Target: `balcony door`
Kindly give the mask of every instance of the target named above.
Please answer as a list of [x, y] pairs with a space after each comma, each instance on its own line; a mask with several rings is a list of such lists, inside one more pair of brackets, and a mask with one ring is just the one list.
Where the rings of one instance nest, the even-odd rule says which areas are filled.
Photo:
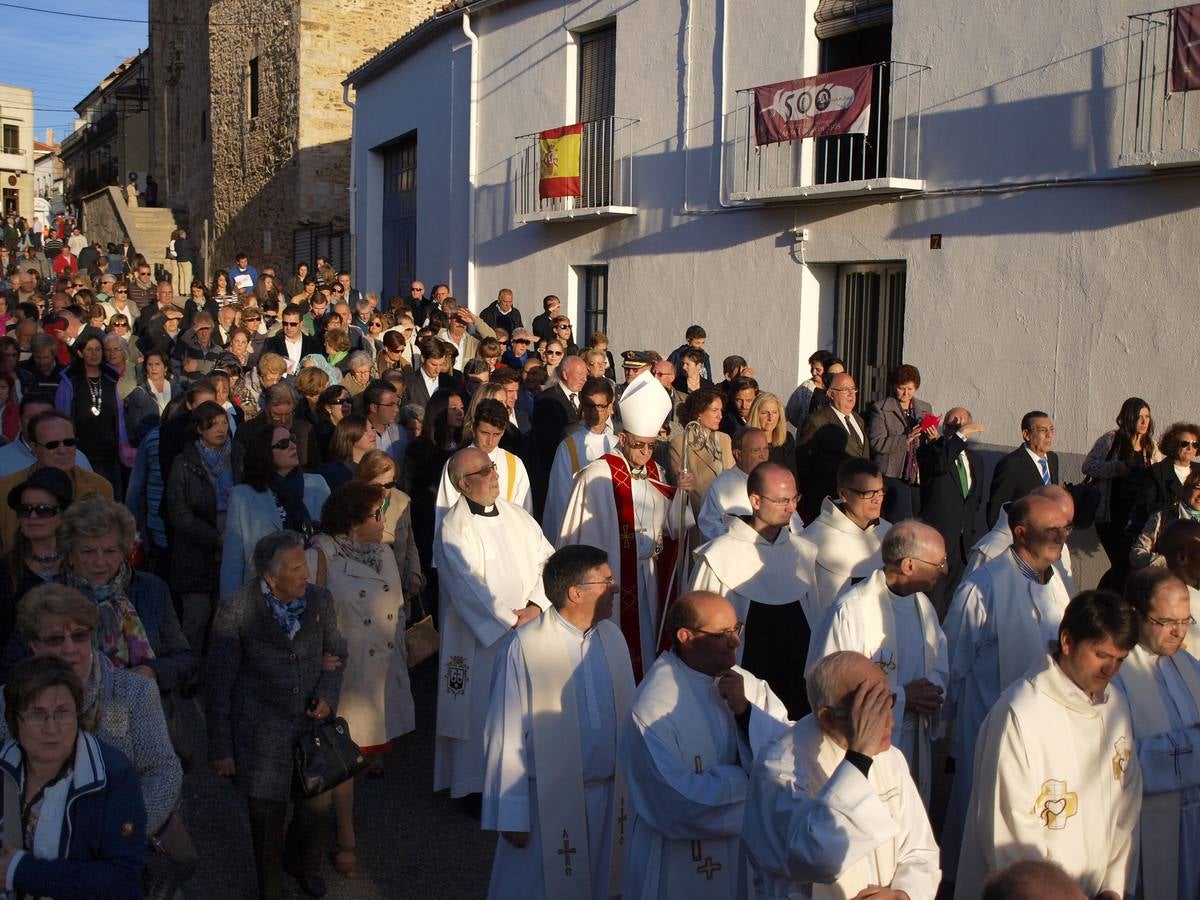
[[578, 121], [584, 124], [581, 145], [581, 207], [611, 206], [613, 191], [612, 177], [613, 165], [613, 118], [615, 114], [616, 58], [616, 26], [613, 24], [579, 35]]
[[384, 172], [382, 228], [383, 248], [383, 278], [384, 304], [394, 296], [409, 297], [409, 287], [416, 276], [415, 246], [417, 237], [416, 203], [417, 199], [417, 136], [411, 135], [384, 149]]
[[888, 376], [902, 362], [905, 309], [905, 266], [901, 263], [841, 266], [838, 271], [838, 290], [836, 306], [836, 335], [835, 354], [844, 361], [847, 371], [857, 380], [859, 410], [886, 396]]
[[[814, 183], [821, 184], [866, 180], [884, 176], [888, 171], [888, 146], [891, 93], [889, 89], [891, 74], [888, 64], [891, 54], [891, 22], [860, 29], [849, 21], [845, 27], [852, 29], [822, 39], [820, 43], [820, 72], [828, 72], [868, 65], [875, 65], [871, 95], [871, 108], [867, 135], [851, 134], [818, 139], [816, 145]], [[890, 6], [884, 11], [890, 14]]]

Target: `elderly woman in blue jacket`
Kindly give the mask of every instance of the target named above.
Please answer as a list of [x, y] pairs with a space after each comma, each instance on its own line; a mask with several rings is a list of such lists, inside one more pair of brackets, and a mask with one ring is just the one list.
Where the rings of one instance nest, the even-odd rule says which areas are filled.
[[14, 738], [0, 747], [0, 769], [5, 797], [4, 810], [13, 808], [8, 793], [16, 790], [22, 820], [16, 824], [3, 819], [4, 842], [0, 845], [0, 873], [4, 874], [6, 886], [19, 895], [53, 897], [59, 900], [131, 900], [142, 897], [142, 873], [146, 843], [146, 817], [134, 767], [121, 753], [79, 728], [82, 683], [67, 662], [52, 658], [33, 658], [18, 663], [4, 689], [6, 722]]
[[223, 598], [244, 586], [254, 571], [252, 560], [254, 548], [259, 539], [272, 532], [288, 530], [307, 535], [312, 533], [331, 490], [323, 477], [302, 472], [296, 438], [287, 427], [262, 428], [249, 442], [243, 463], [243, 483], [235, 486], [230, 495], [226, 516], [220, 573], [220, 593]]

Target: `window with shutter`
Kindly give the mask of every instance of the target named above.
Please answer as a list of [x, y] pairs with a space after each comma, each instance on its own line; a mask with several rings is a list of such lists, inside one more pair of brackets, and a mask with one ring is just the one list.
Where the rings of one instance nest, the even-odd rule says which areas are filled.
[[816, 38], [823, 40], [854, 32], [883, 25], [890, 25], [892, 18], [892, 0], [821, 0], [814, 14]]
[[616, 24], [579, 34], [578, 121], [584, 124], [581, 142], [581, 169], [582, 207], [606, 206], [612, 202], [613, 120], [615, 114], [616, 60]]

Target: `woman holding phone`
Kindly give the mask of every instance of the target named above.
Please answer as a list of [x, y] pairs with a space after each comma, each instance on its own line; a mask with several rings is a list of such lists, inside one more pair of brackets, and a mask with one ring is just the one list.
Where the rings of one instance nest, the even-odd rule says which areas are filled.
[[886, 491], [882, 512], [882, 517], [891, 522], [917, 517], [920, 510], [919, 475], [916, 453], [929, 427], [938, 427], [930, 405], [914, 396], [921, 383], [919, 371], [915, 366], [903, 364], [893, 372], [890, 380], [892, 395], [871, 405], [867, 417], [868, 441], [873, 459], [883, 472]]

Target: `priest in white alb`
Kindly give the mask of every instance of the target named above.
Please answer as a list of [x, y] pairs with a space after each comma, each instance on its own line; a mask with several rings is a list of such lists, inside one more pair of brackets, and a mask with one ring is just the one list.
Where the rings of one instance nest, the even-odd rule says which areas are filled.
[[1143, 785], [1140, 839], [1141, 896], [1166, 900], [1193, 900], [1200, 897], [1200, 664], [1182, 645], [1193, 620], [1186, 584], [1162, 567], [1154, 566], [1135, 571], [1126, 583], [1125, 600], [1138, 612], [1139, 640], [1123, 664], [1117, 680], [1130, 703], [1137, 756], [1141, 766]]
[[[500, 443], [508, 426], [508, 413], [501, 401], [484, 399], [477, 406], [473, 415], [471, 447], [484, 452], [495, 466], [499, 485], [499, 497], [532, 513], [532, 499], [528, 474], [523, 461], [513, 453], [501, 447]], [[445, 516], [459, 499], [459, 492], [451, 477], [449, 461], [443, 469], [436, 499], [434, 541], [438, 538]]]
[[581, 469], [605, 454], [617, 452], [618, 442], [612, 423], [615, 391], [611, 381], [602, 377], [588, 379], [579, 392], [581, 423], [568, 433], [556, 450], [550, 472], [542, 521], [543, 530], [548, 540], [557, 541], [566, 507], [574, 485], [575, 478]]
[[629, 801], [616, 769], [618, 724], [628, 719], [634, 686], [628, 650], [620, 632], [610, 620], [616, 586], [603, 550], [575, 544], [556, 551], [546, 563], [542, 577], [552, 609], [511, 637], [494, 678], [485, 733], [485, 768], [481, 827], [500, 832], [488, 892], [491, 900], [581, 898], [600, 900], [620, 894]]
[[941, 733], [941, 708], [948, 677], [948, 658], [945, 638], [927, 594], [948, 571], [944, 540], [936, 529], [912, 519], [894, 524], [882, 541], [882, 568], [841, 594], [816, 628], [808, 656], [810, 669], [823, 658], [838, 651], [853, 651], [869, 657], [880, 669], [897, 699], [893, 710], [894, 724], [891, 743], [903, 753], [926, 808], [932, 793], [932, 743]]
[[709, 592], [691, 592], [678, 599], [667, 615], [674, 646], [658, 658], [635, 693], [631, 716], [621, 730], [619, 749], [620, 767], [625, 777], [632, 807], [633, 827], [625, 864], [623, 896], [626, 900], [709, 900], [748, 897], [751, 876], [741, 845], [741, 829], [750, 768], [757, 750], [784, 732], [789, 723], [784, 706], [765, 683], [734, 664], [741, 626], [729, 601]]
[[816, 622], [815, 547], [792, 527], [798, 498], [795, 479], [789, 468], [765, 461], [751, 471], [747, 483], [749, 515], [727, 517], [728, 531], [697, 550], [691, 589], [719, 593], [733, 605], [736, 616], [744, 625], [737, 663], [767, 683], [786, 706], [790, 718], [797, 719], [809, 712], [804, 679], [805, 659], [812, 627]]
[[904, 757], [891, 743], [893, 693], [882, 671], [862, 654], [840, 650], [821, 660], [810, 672], [807, 684], [813, 712], [760, 752], [752, 770], [743, 831], [744, 842], [760, 880], [758, 896], [761, 900], [877, 898], [934, 900], [939, 884], [938, 851], [928, 818]]
[[440, 650], [435, 753], [434, 790], [449, 789], [453, 798], [481, 792], [483, 784], [483, 733], [488, 707], [493, 669], [505, 639], [512, 631], [534, 621], [549, 604], [544, 594], [541, 570], [553, 550], [543, 536], [539, 525], [524, 508], [500, 499], [496, 466], [480, 448], [458, 450], [449, 463], [450, 476], [461, 496], [445, 517], [440, 538], [434, 542], [433, 553], [439, 569]]
[[882, 473], [876, 464], [868, 460], [853, 458], [843, 463], [837, 473], [838, 501], [826, 496], [822, 503], [820, 514], [806, 528], [804, 534], [817, 548], [816, 572], [818, 592], [818, 613], [823, 613], [846, 587], [867, 577], [881, 566], [880, 548], [882, 539], [891, 525], [880, 517], [885, 488]]
[[667, 390], [646, 371], [629, 382], [619, 402], [622, 424], [619, 453], [607, 453], [578, 472], [560, 530], [557, 546], [580, 543], [602, 548], [613, 566], [621, 592], [613, 618], [627, 638], [634, 674], [638, 682], [667, 640], [660, 632], [664, 612], [672, 595], [679, 593], [683, 586], [673, 583], [679, 539], [694, 522], [686, 498], [696, 476], [684, 472], [675, 487], [667, 483], [664, 472], [652, 459], [660, 428], [672, 407]]
[[[1012, 532], [1008, 515], [1009, 503], [1002, 504], [995, 526], [976, 542], [969, 553], [964, 572], [964, 577], [971, 574], [985, 563], [999, 556], [1012, 545]], [[1051, 500], [1060, 506], [1069, 523], [1074, 521], [1075, 507], [1073, 496], [1063, 486], [1051, 484], [1034, 489], [1030, 494]], [[1068, 596], [1074, 596], [1076, 591], [1072, 575], [1072, 565], [1069, 546], [1064, 544], [1060, 558], [1053, 564], [1067, 589]]]
[[1184, 645], [1194, 657], [1200, 658], [1200, 613], [1200, 521], [1182, 518], [1168, 524], [1164, 527], [1156, 545], [1158, 552], [1163, 555], [1166, 567], [1185, 583], [1189, 595], [1192, 623], [1188, 629]]
[[769, 457], [769, 443], [766, 431], [746, 425], [730, 437], [735, 465], [725, 470], [714, 478], [705, 494], [697, 516], [697, 527], [704, 541], [711, 541], [726, 533], [728, 526], [724, 517], [749, 515], [751, 511], [746, 487], [750, 472], [759, 464], [767, 461]]
[[1136, 886], [1137, 832], [1142, 800], [1142, 779], [1129, 708], [1124, 694], [1111, 684], [1138, 637], [1136, 614], [1123, 598], [1106, 591], [1085, 591], [1072, 600], [1063, 616], [1056, 641], [1001, 697], [983, 722], [974, 763], [975, 776], [955, 884], [955, 900], [976, 900], [988, 875], [1019, 859], [1049, 859], [1059, 864], [1090, 899], [1119, 900], [1134, 894]]
[[956, 763], [942, 836], [943, 869], [952, 882], [971, 788], [976, 739], [983, 721], [1004, 690], [1042, 657], [1047, 643], [1056, 639], [1062, 615], [1071, 598], [1055, 565], [1069, 532], [1069, 521], [1061, 507], [1045, 497], [1028, 495], [1008, 505], [1014, 541], [1008, 549], [963, 580], [954, 595], [944, 625], [950, 663], [945, 716], [951, 725], [949, 755]]

